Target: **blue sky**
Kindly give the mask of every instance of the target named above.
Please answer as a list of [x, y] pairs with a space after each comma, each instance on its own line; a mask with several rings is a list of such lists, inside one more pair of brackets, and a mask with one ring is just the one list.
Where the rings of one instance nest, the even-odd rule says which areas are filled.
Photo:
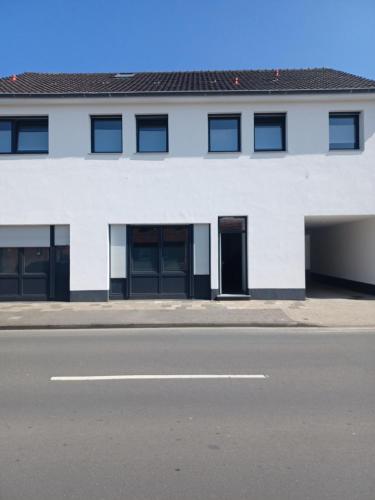
[[332, 67], [375, 79], [375, 0], [0, 0], [0, 76], [27, 71], [62, 72], [139, 71], [214, 69]]

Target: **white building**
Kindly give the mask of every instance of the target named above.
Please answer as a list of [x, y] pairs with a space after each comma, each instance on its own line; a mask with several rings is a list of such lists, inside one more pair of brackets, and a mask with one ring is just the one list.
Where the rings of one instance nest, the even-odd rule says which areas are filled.
[[375, 81], [328, 69], [297, 70], [114, 74], [24, 74], [0, 79], [0, 300], [57, 300], [83, 301], [148, 297], [214, 298], [221, 296], [280, 299], [304, 299], [307, 269], [322, 279], [328, 279], [375, 292]]

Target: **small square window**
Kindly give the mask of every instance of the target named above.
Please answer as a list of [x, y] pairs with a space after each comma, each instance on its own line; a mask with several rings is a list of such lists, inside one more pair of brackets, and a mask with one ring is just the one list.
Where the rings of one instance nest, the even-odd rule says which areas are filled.
[[7, 154], [27, 153], [29, 154], [48, 153], [48, 118], [44, 117], [20, 117], [15, 118], [8, 118], [0, 119], [0, 153]]
[[240, 143], [240, 115], [211, 115], [208, 117], [209, 129], [209, 152], [239, 152], [241, 148]]
[[49, 269], [49, 248], [39, 248], [29, 247], [24, 249], [24, 273], [30, 274], [33, 273], [42, 273], [47, 274]]
[[286, 114], [255, 114], [254, 119], [254, 151], [286, 151], [286, 129], [285, 125], [286, 121]]
[[92, 136], [91, 153], [122, 153], [122, 116], [93, 116], [91, 119], [91, 130]]
[[35, 119], [33, 120], [18, 120], [16, 128], [17, 137], [16, 138], [16, 151], [20, 153], [44, 153], [48, 152], [48, 125], [47, 120], [39, 120]]
[[168, 152], [168, 118], [166, 115], [158, 116], [153, 115], [149, 116], [136, 116], [137, 124], [137, 152], [147, 153]]
[[359, 113], [329, 113], [329, 150], [355, 150], [359, 149]]

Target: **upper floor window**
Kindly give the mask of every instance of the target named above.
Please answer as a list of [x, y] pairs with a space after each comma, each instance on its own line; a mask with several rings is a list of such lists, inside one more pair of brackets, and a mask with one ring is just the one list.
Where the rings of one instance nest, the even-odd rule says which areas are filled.
[[5, 154], [29, 154], [48, 153], [48, 117], [13, 117], [11, 118], [0, 118], [0, 153]]
[[136, 117], [137, 123], [137, 152], [150, 152], [154, 153], [161, 152], [168, 152], [168, 115], [141, 115]]
[[329, 113], [329, 142], [330, 140], [329, 149], [332, 150], [354, 150], [359, 149], [359, 113]]
[[91, 152], [96, 153], [122, 153], [122, 116], [91, 116]]
[[254, 151], [286, 151], [286, 129], [285, 125], [286, 121], [286, 116], [284, 112], [279, 114], [255, 114], [254, 119]]
[[239, 152], [241, 148], [240, 141], [240, 115], [209, 115], [208, 119], [209, 131], [209, 146], [208, 148], [209, 152]]

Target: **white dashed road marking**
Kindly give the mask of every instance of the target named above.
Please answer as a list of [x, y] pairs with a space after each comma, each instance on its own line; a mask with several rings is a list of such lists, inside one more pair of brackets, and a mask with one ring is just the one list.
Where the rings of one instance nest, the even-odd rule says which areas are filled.
[[97, 381], [120, 380], [132, 381], [137, 380], [195, 380], [218, 379], [265, 379], [269, 376], [262, 374], [175, 374], [173, 375], [109, 375], [87, 376], [55, 376], [51, 377], [50, 381]]

